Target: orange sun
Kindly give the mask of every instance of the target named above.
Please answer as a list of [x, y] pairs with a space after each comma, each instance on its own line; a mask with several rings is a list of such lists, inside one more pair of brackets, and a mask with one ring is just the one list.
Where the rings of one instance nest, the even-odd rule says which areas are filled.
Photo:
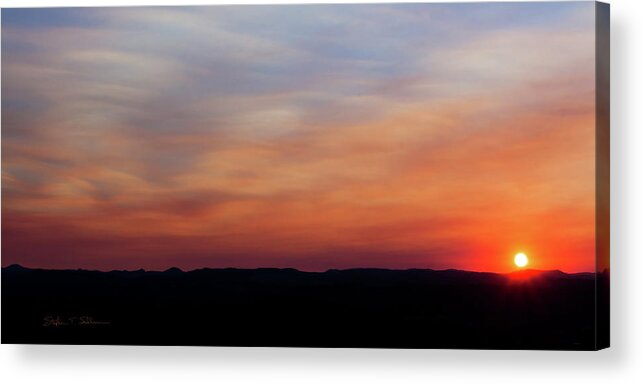
[[525, 267], [528, 263], [529, 261], [527, 255], [521, 252], [519, 253], [517, 253], [514, 257], [514, 261], [515, 265], [521, 268]]

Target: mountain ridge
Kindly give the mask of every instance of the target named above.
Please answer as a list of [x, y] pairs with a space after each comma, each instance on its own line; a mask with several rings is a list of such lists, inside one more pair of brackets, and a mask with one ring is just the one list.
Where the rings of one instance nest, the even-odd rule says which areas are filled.
[[593, 278], [600, 273], [609, 273], [609, 271], [595, 272], [564, 272], [558, 269], [551, 270], [525, 269], [507, 272], [474, 271], [450, 268], [446, 269], [417, 268], [399, 269], [364, 267], [341, 269], [332, 268], [324, 271], [304, 271], [294, 268], [263, 267], [255, 268], [243, 268], [231, 267], [217, 268], [207, 267], [185, 270], [178, 267], [171, 267], [164, 270], [146, 270], [142, 268], [134, 270], [112, 270], [106, 271], [80, 268], [76, 269], [54, 269], [25, 267], [19, 264], [15, 263], [0, 269], [4, 272], [21, 271], [73, 272], [85, 272], [109, 274], [119, 273], [128, 274], [147, 274], [182, 275], [194, 273], [204, 273], [208, 272], [219, 273], [227, 271], [231, 272], [296, 273], [312, 275], [327, 275], [340, 273], [344, 274], [387, 273], [405, 273], [410, 274], [419, 273], [447, 275], [452, 274], [487, 276], [519, 277], [576, 278]]

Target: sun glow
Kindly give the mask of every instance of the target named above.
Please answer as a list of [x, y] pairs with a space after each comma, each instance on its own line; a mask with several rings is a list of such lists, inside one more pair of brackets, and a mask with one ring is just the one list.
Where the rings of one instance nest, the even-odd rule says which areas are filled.
[[514, 258], [514, 261], [515, 265], [521, 268], [526, 266], [528, 263], [528, 258], [525, 253], [520, 252], [522, 253], [517, 253]]

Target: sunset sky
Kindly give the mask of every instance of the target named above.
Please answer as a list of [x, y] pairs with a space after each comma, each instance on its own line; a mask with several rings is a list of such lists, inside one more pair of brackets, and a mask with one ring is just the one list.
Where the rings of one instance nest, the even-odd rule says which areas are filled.
[[594, 147], [594, 2], [565, 3], [514, 3], [116, 8], [2, 10], [2, 263], [46, 268], [147, 269], [218, 267], [291, 267], [309, 271], [358, 267], [459, 269], [506, 272], [512, 270], [515, 252], [528, 253], [531, 268], [594, 271]]

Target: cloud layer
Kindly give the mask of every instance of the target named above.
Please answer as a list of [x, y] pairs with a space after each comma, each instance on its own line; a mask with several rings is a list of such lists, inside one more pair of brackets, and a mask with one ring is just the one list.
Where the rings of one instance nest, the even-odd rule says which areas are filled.
[[594, 269], [594, 67], [593, 2], [524, 4], [246, 6], [3, 10], [2, 17], [2, 236], [3, 265], [17, 262], [28, 266], [85, 268], [248, 267], [271, 266], [318, 270], [364, 266], [399, 268], [456, 268], [499, 271], [509, 270], [512, 253], [521, 250], [532, 255], [532, 267], [574, 271]]

